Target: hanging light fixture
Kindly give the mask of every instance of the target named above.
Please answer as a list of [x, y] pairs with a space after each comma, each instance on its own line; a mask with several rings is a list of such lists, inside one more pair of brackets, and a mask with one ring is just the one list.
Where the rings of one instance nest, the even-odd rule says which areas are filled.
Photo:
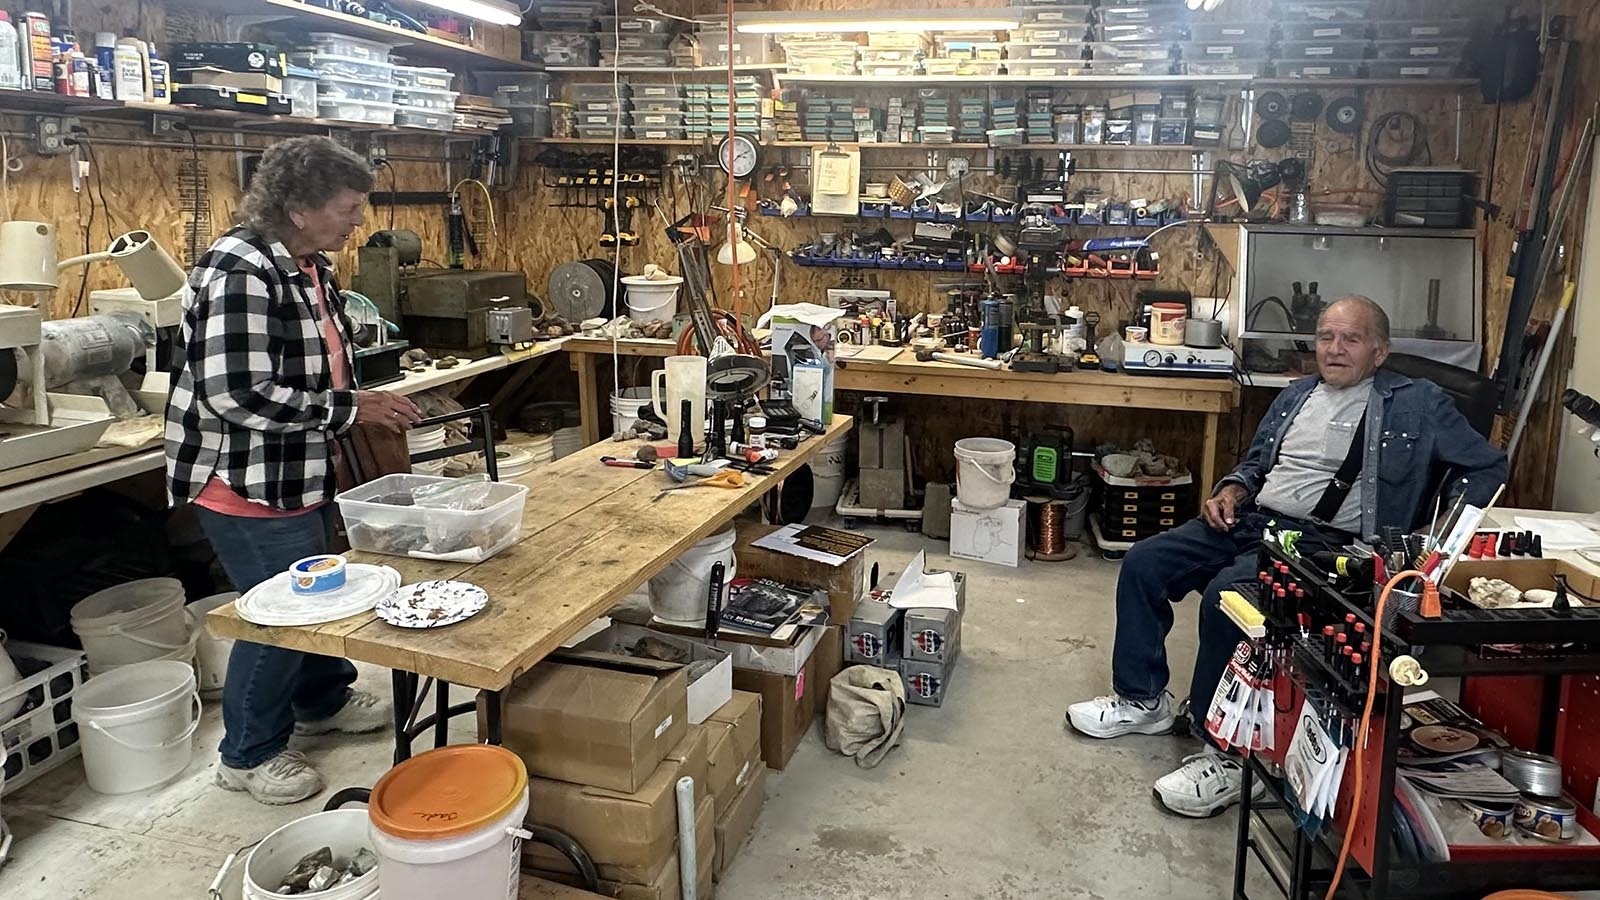
[[730, 221], [727, 231], [727, 239], [720, 247], [717, 254], [717, 262], [722, 265], [747, 265], [753, 263], [757, 256], [756, 250], [750, 241], [746, 239], [743, 228], [736, 222]]
[[492, 24], [509, 26], [521, 24], [523, 16], [520, 6], [500, 0], [418, 0], [423, 4], [445, 11]]
[[916, 32], [1013, 30], [1020, 26], [1020, 18], [1000, 10], [984, 13], [956, 9], [952, 10], [908, 10], [893, 16], [881, 17], [866, 16], [854, 11], [824, 12], [802, 15], [791, 12], [777, 13], [752, 13], [737, 16], [734, 22], [737, 32], [749, 34], [788, 34], [814, 32]]

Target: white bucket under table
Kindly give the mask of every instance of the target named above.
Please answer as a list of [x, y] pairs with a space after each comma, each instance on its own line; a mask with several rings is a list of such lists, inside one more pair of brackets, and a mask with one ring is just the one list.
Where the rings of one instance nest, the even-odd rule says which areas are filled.
[[192, 759], [192, 739], [200, 719], [201, 706], [192, 665], [178, 661], [150, 661], [120, 667], [85, 682], [76, 692], [72, 709], [72, 720], [79, 726], [86, 779], [92, 790], [107, 794], [131, 793], [160, 785], [180, 775]]
[[630, 432], [634, 424], [640, 417], [640, 413], [652, 404], [652, 395], [650, 386], [624, 388], [610, 394], [610, 408], [613, 419], [613, 432]]
[[120, 666], [157, 659], [182, 659], [184, 649], [191, 647], [191, 634], [184, 608], [185, 596], [182, 584], [173, 578], [148, 578], [129, 582], [101, 590], [74, 605], [70, 613], [71, 626], [83, 645], [91, 672], [102, 673]]
[[1008, 441], [990, 438], [967, 438], [956, 442], [954, 452], [958, 463], [957, 474], [957, 491], [959, 503], [970, 509], [990, 509], [1004, 505], [1010, 497], [1010, 488], [1015, 479], [1015, 445]]
[[687, 550], [663, 571], [649, 580], [652, 614], [663, 622], [696, 629], [704, 626], [713, 564], [720, 562], [724, 565], [723, 589], [736, 578], [737, 564], [733, 550], [737, 535], [736, 528], [731, 528], [702, 540]]
[[203, 697], [219, 696], [224, 686], [230, 656], [234, 644], [233, 640], [214, 636], [206, 626], [206, 614], [238, 599], [238, 592], [225, 592], [206, 597], [191, 604], [189, 608], [196, 622], [196, 664], [199, 691]]
[[837, 505], [843, 487], [848, 443], [846, 435], [828, 443], [810, 462], [813, 475], [813, 490], [812, 509], [824, 508], [831, 509]]

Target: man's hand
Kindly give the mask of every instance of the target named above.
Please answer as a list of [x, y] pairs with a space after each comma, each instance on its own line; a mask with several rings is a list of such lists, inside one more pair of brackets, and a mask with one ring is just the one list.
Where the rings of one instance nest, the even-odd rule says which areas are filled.
[[356, 391], [356, 423], [383, 427], [397, 432], [407, 430], [422, 419], [421, 411], [410, 398], [395, 393], [380, 391]]
[[1235, 512], [1237, 505], [1247, 497], [1247, 491], [1239, 484], [1231, 483], [1224, 486], [1204, 504], [1204, 516], [1209, 526], [1219, 532], [1229, 532], [1237, 522]]

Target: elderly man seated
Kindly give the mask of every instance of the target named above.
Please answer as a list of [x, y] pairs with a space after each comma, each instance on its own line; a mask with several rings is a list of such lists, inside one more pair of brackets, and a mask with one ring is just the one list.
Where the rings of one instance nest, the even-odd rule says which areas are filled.
[[1449, 469], [1446, 506], [1463, 490], [1469, 503], [1485, 505], [1507, 476], [1506, 456], [1473, 430], [1445, 393], [1431, 382], [1414, 380], [1381, 368], [1390, 351], [1387, 314], [1370, 298], [1350, 295], [1331, 304], [1319, 319], [1315, 337], [1318, 376], [1301, 379], [1283, 390], [1267, 412], [1242, 463], [1216, 486], [1200, 518], [1133, 546], [1121, 565], [1116, 601], [1117, 625], [1112, 658], [1112, 694], [1070, 705], [1066, 715], [1073, 729], [1096, 738], [1169, 733], [1176, 719], [1168, 693], [1169, 672], [1164, 641], [1174, 622], [1173, 604], [1193, 591], [1201, 591], [1198, 651], [1189, 693], [1191, 729], [1207, 746], [1154, 784], [1156, 795], [1169, 810], [1192, 818], [1215, 815], [1240, 799], [1241, 762], [1217, 750], [1204, 735], [1203, 724], [1210, 701], [1241, 633], [1219, 608], [1220, 591], [1257, 574], [1257, 544], [1268, 521], [1340, 542], [1377, 535], [1387, 525], [1410, 531], [1432, 499], [1429, 474], [1438, 465]]

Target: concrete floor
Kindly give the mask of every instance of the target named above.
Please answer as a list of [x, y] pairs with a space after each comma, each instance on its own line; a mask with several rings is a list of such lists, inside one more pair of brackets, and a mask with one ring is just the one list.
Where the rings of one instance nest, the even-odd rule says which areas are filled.
[[[1026, 563], [1018, 570], [948, 559], [945, 545], [894, 529], [873, 529], [878, 542], [868, 551], [886, 573], [897, 570], [926, 544], [929, 564], [963, 569], [971, 577], [961, 657], [944, 708], [910, 707], [904, 741], [876, 769], [864, 770], [825, 748], [815, 728], [784, 773], [775, 773], [755, 833], [717, 891], [721, 900], [876, 900], [939, 898], [1099, 900], [1209, 900], [1230, 896], [1235, 815], [1195, 822], [1167, 814], [1151, 799], [1151, 783], [1197, 747], [1186, 738], [1133, 736], [1104, 744], [1063, 731], [1064, 704], [1108, 691], [1116, 564], [1087, 554], [1066, 563]], [[113, 897], [123, 900], [201, 898], [226, 853], [320, 807], [320, 801], [273, 809], [210, 786], [221, 728], [217, 709], [206, 709], [195, 760], [180, 781], [148, 794], [109, 798], [89, 791], [75, 762], [5, 799], [4, 814], [16, 835], [12, 862], [0, 871], [0, 897], [13, 900]], [[332, 739], [304, 745], [332, 786], [370, 785], [385, 769], [390, 748], [382, 737]], [[1176, 694], [1184, 695], [1194, 647], [1195, 603], [1181, 603], [1170, 647]], [[377, 670], [362, 672], [366, 688], [387, 693], [387, 679]]]

